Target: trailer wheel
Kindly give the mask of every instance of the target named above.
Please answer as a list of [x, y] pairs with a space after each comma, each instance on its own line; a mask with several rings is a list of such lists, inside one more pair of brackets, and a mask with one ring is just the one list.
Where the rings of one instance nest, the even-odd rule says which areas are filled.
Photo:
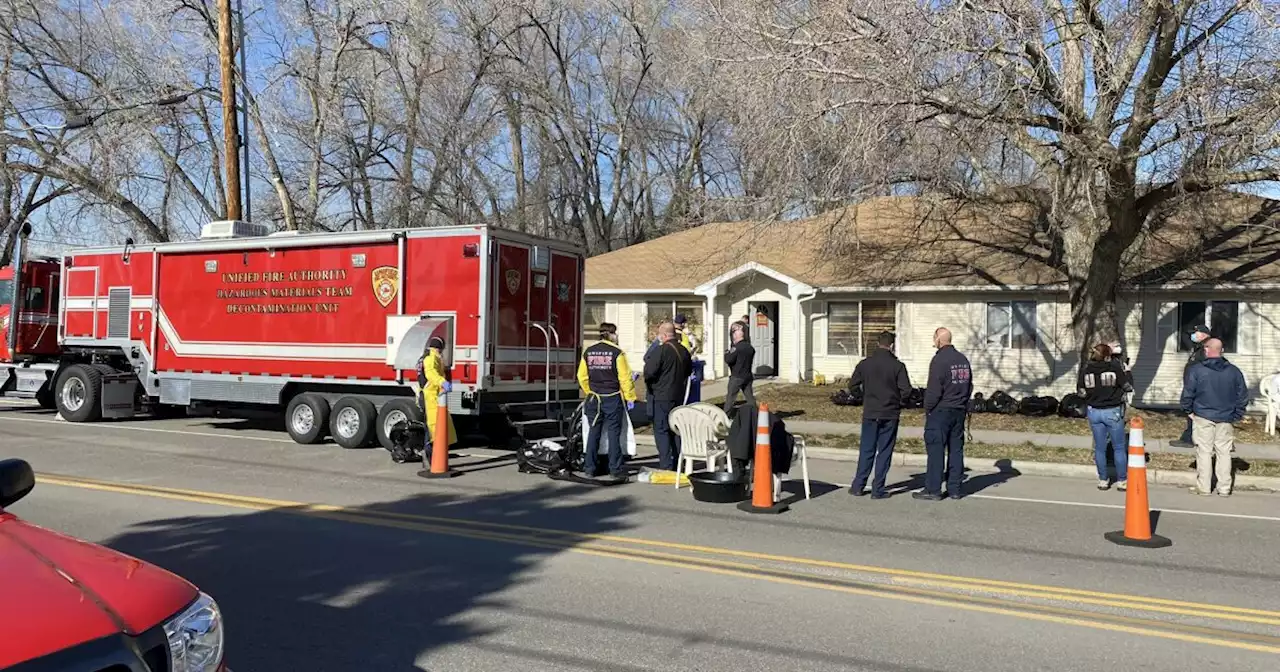
[[376, 423], [376, 430], [378, 443], [387, 450], [394, 448], [394, 443], [390, 437], [391, 430], [400, 422], [423, 422], [423, 417], [421, 412], [413, 401], [406, 399], [395, 399], [385, 403], [378, 413]]
[[330, 420], [330, 432], [335, 442], [344, 448], [353, 449], [367, 447], [375, 438], [375, 427], [378, 413], [370, 401], [361, 397], [343, 397], [335, 403]]
[[78, 423], [98, 421], [101, 417], [101, 406], [102, 374], [96, 367], [81, 365], [74, 365], [63, 371], [56, 384], [55, 405], [60, 414], [66, 421]]
[[319, 443], [324, 437], [329, 425], [330, 407], [328, 401], [319, 395], [308, 393], [304, 393], [294, 397], [287, 406], [285, 417], [286, 430], [295, 442], [306, 445]]

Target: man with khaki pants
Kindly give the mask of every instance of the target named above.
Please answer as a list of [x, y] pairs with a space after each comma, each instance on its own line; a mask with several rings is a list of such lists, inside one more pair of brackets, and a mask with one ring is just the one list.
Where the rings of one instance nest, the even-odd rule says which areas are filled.
[[1231, 453], [1234, 448], [1234, 423], [1243, 419], [1248, 401], [1248, 391], [1242, 372], [1223, 357], [1223, 344], [1219, 339], [1213, 338], [1204, 343], [1205, 360], [1192, 366], [1188, 373], [1181, 397], [1181, 409], [1191, 417], [1193, 425], [1193, 439], [1197, 452], [1197, 485], [1194, 490], [1195, 494], [1206, 495], [1212, 494], [1211, 465], [1216, 458], [1217, 494], [1224, 497], [1231, 495], [1232, 483]]

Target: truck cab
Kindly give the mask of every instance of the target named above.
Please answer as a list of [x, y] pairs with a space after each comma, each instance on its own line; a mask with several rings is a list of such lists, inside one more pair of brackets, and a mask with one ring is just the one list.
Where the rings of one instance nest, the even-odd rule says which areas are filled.
[[37, 359], [56, 359], [59, 354], [58, 333], [60, 278], [60, 264], [55, 260], [33, 260], [23, 263], [19, 274], [13, 267], [0, 267], [0, 361], [10, 362]]

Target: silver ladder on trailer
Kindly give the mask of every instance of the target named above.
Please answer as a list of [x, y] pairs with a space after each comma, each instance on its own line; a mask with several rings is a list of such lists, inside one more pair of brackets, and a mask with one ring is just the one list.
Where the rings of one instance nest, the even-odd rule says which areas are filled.
[[[545, 363], [543, 412], [543, 418], [517, 421], [511, 423], [523, 441], [535, 441], [543, 439], [562, 441], [567, 440], [562, 426], [564, 413], [560, 397], [559, 376], [560, 361], [559, 363], [560, 341], [557, 329], [548, 323], [530, 322], [528, 327], [538, 329], [544, 336]], [[552, 369], [552, 352], [553, 342], [556, 353], [556, 367]], [[554, 405], [552, 400], [554, 386]], [[574, 429], [568, 428], [570, 432]]]

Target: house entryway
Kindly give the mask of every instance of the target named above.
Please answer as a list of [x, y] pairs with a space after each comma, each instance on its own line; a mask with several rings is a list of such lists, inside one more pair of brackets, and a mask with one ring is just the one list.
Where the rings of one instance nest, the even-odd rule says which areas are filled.
[[778, 376], [779, 360], [779, 312], [780, 304], [776, 302], [752, 302], [749, 316], [749, 335], [755, 350], [755, 356], [753, 364], [753, 372], [756, 377], [766, 378]]

